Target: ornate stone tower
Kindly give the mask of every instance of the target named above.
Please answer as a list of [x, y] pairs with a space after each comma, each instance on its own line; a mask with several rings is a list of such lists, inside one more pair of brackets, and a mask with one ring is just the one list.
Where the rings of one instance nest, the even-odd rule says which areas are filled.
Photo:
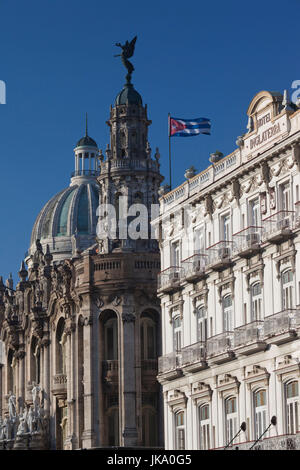
[[[4, 286], [0, 279], [0, 397], [1, 415], [11, 427], [6, 438], [11, 447], [15, 446], [17, 428], [22, 432], [24, 405], [38, 420], [39, 414], [44, 413], [43, 427], [39, 432], [45, 437], [42, 446], [59, 449], [72, 449], [117, 446], [141, 446], [154, 447], [163, 445], [162, 419], [163, 413], [160, 386], [156, 379], [158, 373], [157, 359], [161, 354], [160, 307], [157, 295], [157, 275], [160, 270], [160, 256], [157, 242], [150, 237], [150, 205], [157, 202], [159, 185], [162, 180], [159, 170], [159, 152], [152, 160], [148, 137], [147, 107], [143, 105], [141, 96], [134, 90], [128, 73], [127, 82], [110, 111], [109, 125], [111, 130], [110, 144], [106, 151], [106, 161], [100, 151], [100, 176], [95, 160], [98, 151], [96, 143], [86, 134], [75, 147], [75, 168], [70, 187], [55, 196], [41, 212], [34, 227], [32, 241], [28, 258], [28, 273], [23, 264], [19, 274], [20, 280], [14, 292], [12, 285]], [[94, 225], [98, 195], [101, 203], [108, 202], [118, 209], [122, 200], [122, 209], [118, 215], [118, 229], [112, 238], [104, 231], [104, 238], [96, 237]], [[141, 209], [144, 217], [136, 225], [148, 227], [148, 234], [135, 237], [122, 233], [123, 228], [137, 219], [130, 211], [133, 202], [144, 205], [148, 212]], [[104, 228], [105, 220], [99, 217], [98, 228]], [[39, 398], [33, 399], [32, 391], [40, 390]], [[16, 399], [15, 412], [8, 404]], [[26, 432], [21, 443], [26, 447]]]

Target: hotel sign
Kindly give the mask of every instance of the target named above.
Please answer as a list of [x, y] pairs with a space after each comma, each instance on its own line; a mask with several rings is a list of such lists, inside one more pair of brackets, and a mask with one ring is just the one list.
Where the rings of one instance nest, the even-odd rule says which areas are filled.
[[252, 132], [245, 140], [244, 155], [247, 159], [252, 158], [259, 152], [261, 148], [267, 147], [273, 143], [276, 139], [282, 138], [280, 137], [287, 132], [288, 128], [287, 116], [285, 115], [278, 117], [276, 120], [272, 119], [273, 114], [270, 109], [263, 114], [256, 117], [256, 133]]
[[[275, 124], [270, 126], [266, 129], [259, 133], [257, 136], [250, 139], [250, 150], [252, 150], [266, 142], [281, 131], [280, 123], [279, 122]], [[257, 120], [257, 127], [258, 129], [263, 126], [267, 123], [271, 121], [271, 114], [269, 113]]]

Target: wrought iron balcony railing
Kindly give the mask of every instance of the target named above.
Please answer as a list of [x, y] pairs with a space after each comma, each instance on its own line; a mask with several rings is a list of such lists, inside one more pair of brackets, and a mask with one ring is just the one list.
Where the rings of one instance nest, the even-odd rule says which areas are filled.
[[158, 289], [161, 290], [170, 291], [179, 286], [181, 277], [182, 277], [182, 268], [177, 266], [172, 266], [162, 271], [158, 274]]
[[233, 248], [233, 253], [241, 255], [256, 251], [260, 248], [262, 229], [262, 227], [258, 226], [250, 226], [233, 235], [233, 239], [234, 243]]
[[208, 263], [208, 254], [200, 253], [195, 253], [195, 254], [184, 260], [182, 260], [182, 278], [188, 280], [197, 279], [195, 278], [201, 277], [203, 276], [205, 272], [205, 268]]
[[295, 211], [287, 211], [281, 210], [263, 220], [263, 227], [262, 240], [265, 241], [269, 240], [272, 241], [280, 241], [283, 237], [288, 235], [294, 227]]
[[234, 249], [234, 241], [223, 240], [207, 248], [207, 252], [209, 256], [208, 264], [213, 268], [217, 269], [222, 266], [227, 265], [231, 263], [231, 259]]

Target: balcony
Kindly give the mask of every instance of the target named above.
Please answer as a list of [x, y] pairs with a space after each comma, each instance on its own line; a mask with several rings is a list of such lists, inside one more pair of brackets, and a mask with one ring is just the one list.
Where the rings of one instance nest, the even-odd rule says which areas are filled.
[[250, 226], [233, 235], [234, 247], [234, 254], [239, 256], [243, 258], [248, 258], [254, 255], [260, 251], [261, 236], [262, 232], [262, 227], [256, 226]]
[[262, 235], [262, 240], [267, 241], [271, 243], [279, 243], [291, 237], [292, 231], [294, 227], [294, 219], [295, 211], [285, 211], [281, 210], [263, 220], [263, 225], [264, 229]]
[[166, 380], [172, 380], [182, 375], [181, 365], [182, 363], [182, 358], [181, 353], [176, 352], [172, 352], [158, 358], [158, 376], [160, 376]]
[[180, 280], [182, 276], [182, 268], [177, 266], [173, 266], [166, 269], [158, 274], [158, 291], [161, 292], [171, 292], [179, 288], [180, 286]]
[[297, 330], [300, 326], [300, 309], [287, 309], [272, 315], [265, 318], [264, 325], [264, 333], [265, 339], [268, 344], [274, 344], [279, 345], [290, 341], [294, 339], [297, 335]]
[[208, 256], [209, 254], [209, 259], [208, 263], [210, 268], [215, 270], [220, 271], [226, 268], [232, 264], [232, 260], [231, 260], [234, 244], [232, 241], [221, 241], [207, 248]]
[[189, 282], [192, 281], [196, 281], [202, 279], [205, 275], [205, 268], [208, 263], [208, 254], [197, 253], [182, 261], [182, 278]]
[[263, 329], [264, 323], [263, 321], [253, 321], [253, 322], [243, 325], [239, 327], [234, 330], [234, 350], [237, 355], [249, 355], [261, 351], [265, 349], [267, 345], [264, 341], [264, 333]]
[[300, 201], [297, 201], [295, 204], [295, 219], [294, 226], [297, 230], [298, 229], [300, 228]]
[[67, 375], [62, 373], [61, 373], [53, 375], [53, 379], [52, 392], [54, 395], [66, 395], [67, 393]]
[[[253, 448], [253, 450], [300, 450], [300, 433], [295, 434], [290, 434], [282, 435], [266, 438], [264, 438], [257, 443]], [[255, 441], [247, 441], [249, 442], [236, 443], [229, 447], [228, 450], [249, 450]], [[219, 449], [223, 451], [223, 447]]]
[[184, 372], [195, 372], [207, 368], [206, 357], [206, 346], [205, 342], [198, 342], [182, 349], [182, 367], [184, 370]]
[[208, 365], [213, 364], [221, 364], [228, 361], [232, 360], [235, 356], [234, 351], [234, 333], [229, 331], [222, 333], [207, 339], [207, 359]]
[[118, 360], [106, 360], [102, 362], [102, 372], [103, 380], [108, 383], [113, 384], [117, 383], [118, 381], [118, 373], [119, 371]]

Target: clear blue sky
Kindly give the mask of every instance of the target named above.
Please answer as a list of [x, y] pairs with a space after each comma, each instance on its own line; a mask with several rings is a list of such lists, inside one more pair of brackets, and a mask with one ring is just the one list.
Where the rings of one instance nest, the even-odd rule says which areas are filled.
[[134, 0], [106, 2], [99, 0], [0, 0], [0, 80], [5, 80], [7, 87], [7, 105], [0, 105], [0, 213], [1, 219], [0, 242], [0, 273], [5, 279], [12, 270], [15, 280], [20, 263], [29, 244], [31, 230], [38, 212], [50, 197], [69, 184], [69, 176], [73, 168], [73, 149], [76, 142], [84, 133], [84, 113], [89, 113], [89, 133], [97, 142], [99, 147], [104, 149], [109, 138], [109, 130], [105, 122], [109, 115], [109, 108], [124, 82], [125, 71], [119, 59], [113, 57], [118, 51], [114, 44], [138, 36], [133, 62], [136, 69], [133, 76], [134, 85], [148, 105], [149, 117], [154, 122], [150, 128], [150, 142], [152, 149], [160, 148], [163, 174], [168, 178], [168, 154], [167, 113], [183, 118], [210, 117], [212, 121], [212, 136], [202, 135], [189, 138], [173, 138], [173, 183], [178, 186], [184, 179], [184, 170], [193, 164], [199, 171], [208, 166], [209, 154], [217, 149], [227, 154], [234, 150], [236, 137], [246, 131], [246, 112], [249, 102], [257, 92], [264, 89], [281, 91], [290, 87], [293, 80], [300, 79], [299, 60], [299, 34], [300, 0], [232, 1], [183, 1]]

